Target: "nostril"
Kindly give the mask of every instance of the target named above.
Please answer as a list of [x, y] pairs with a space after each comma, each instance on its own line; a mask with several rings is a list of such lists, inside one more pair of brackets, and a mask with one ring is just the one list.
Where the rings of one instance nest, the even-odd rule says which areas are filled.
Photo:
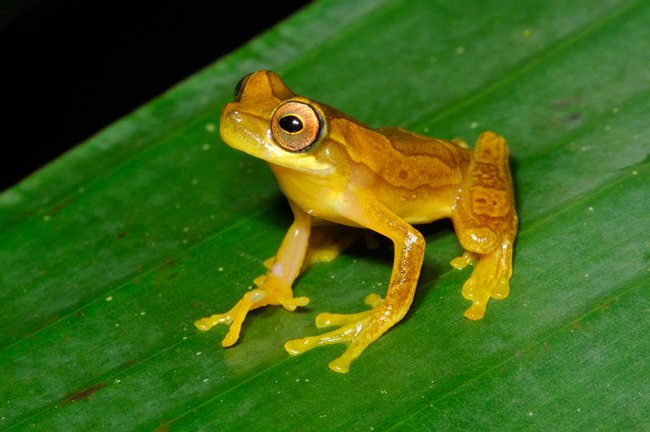
[[232, 121], [237, 122], [241, 122], [243, 117], [241, 111], [238, 110], [235, 103], [228, 103], [222, 108], [221, 117], [221, 122], [230, 122]]
[[238, 82], [235, 87], [234, 94], [234, 100], [235, 102], [239, 102], [241, 98], [242, 93], [248, 79], [252, 74], [253, 73], [249, 73], [241, 78]]
[[240, 112], [235, 110], [233, 110], [230, 115], [230, 116], [234, 121], [238, 123], [242, 121], [242, 116]]

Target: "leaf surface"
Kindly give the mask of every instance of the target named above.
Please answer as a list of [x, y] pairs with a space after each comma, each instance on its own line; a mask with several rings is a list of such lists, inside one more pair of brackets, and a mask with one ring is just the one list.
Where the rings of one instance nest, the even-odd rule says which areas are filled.
[[[359, 1], [319, 1], [129, 115], [0, 196], [0, 428], [11, 430], [369, 430], [640, 430], [649, 429], [650, 277], [650, 49], [650, 2], [625, 0], [587, 1]], [[218, 345], [227, 328], [201, 333], [192, 326], [194, 319], [230, 308], [263, 270], [263, 259], [273, 255], [292, 217], [266, 165], [222, 144], [218, 135], [218, 115], [240, 77], [256, 68], [277, 70], [293, 90], [330, 104], [372, 126], [395, 125], [442, 138], [462, 137], [471, 144], [482, 129], [494, 130], [509, 139], [520, 220], [511, 297], [490, 304], [485, 320], [466, 321], [460, 288], [470, 271], [452, 271], [447, 262], [461, 251], [453, 233], [444, 222], [423, 228], [427, 236], [426, 259], [413, 308], [403, 321], [365, 351], [346, 376], [330, 372], [326, 366], [344, 347], [324, 347], [293, 359], [281, 348], [285, 340], [317, 332], [312, 321], [319, 311], [359, 311], [366, 294], [385, 290], [390, 273], [391, 251], [352, 249], [332, 263], [315, 265], [295, 283], [296, 293], [311, 297], [310, 307], [294, 314], [272, 307], [250, 314], [240, 343], [226, 351]]]

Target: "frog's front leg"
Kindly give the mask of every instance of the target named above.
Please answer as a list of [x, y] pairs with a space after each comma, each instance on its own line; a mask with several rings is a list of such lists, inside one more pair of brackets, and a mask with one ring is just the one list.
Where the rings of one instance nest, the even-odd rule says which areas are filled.
[[461, 269], [470, 264], [475, 264], [472, 274], [463, 286], [462, 293], [465, 298], [472, 301], [472, 306], [464, 312], [467, 318], [475, 320], [483, 318], [489, 298], [500, 299], [506, 298], [509, 293], [509, 283], [512, 273], [512, 259], [513, 245], [517, 231], [517, 216], [515, 208], [512, 182], [508, 160], [508, 150], [504, 139], [491, 132], [485, 132], [479, 138], [468, 175], [457, 202], [453, 207], [451, 217], [460, 242], [466, 251], [462, 256], [450, 261], [454, 268]]
[[345, 343], [349, 344], [343, 355], [328, 364], [332, 370], [343, 373], [347, 372], [352, 361], [358, 357], [369, 345], [405, 316], [412, 302], [420, 272], [424, 253], [424, 239], [420, 233], [385, 207], [371, 196], [363, 196], [360, 191], [353, 199], [342, 199], [341, 202], [346, 202], [345, 215], [354, 223], [371, 229], [391, 239], [395, 246], [395, 254], [390, 284], [384, 301], [377, 295], [368, 296], [365, 301], [373, 308], [368, 311], [348, 315], [323, 313], [316, 318], [317, 327], [340, 325], [339, 329], [324, 334], [288, 341], [284, 347], [291, 355], [298, 355], [317, 346], [336, 343]]
[[238, 340], [242, 324], [250, 310], [269, 305], [280, 305], [291, 312], [298, 307], [307, 305], [310, 300], [306, 297], [293, 297], [292, 284], [299, 274], [302, 268], [310, 238], [312, 217], [291, 202], [291, 206], [294, 216], [294, 220], [287, 232], [277, 253], [272, 262], [268, 266], [268, 272], [254, 281], [257, 288], [245, 294], [241, 300], [228, 312], [213, 315], [196, 321], [195, 326], [201, 330], [208, 330], [218, 324], [225, 324], [230, 325], [229, 331], [222, 341], [222, 346], [227, 347], [233, 345]]

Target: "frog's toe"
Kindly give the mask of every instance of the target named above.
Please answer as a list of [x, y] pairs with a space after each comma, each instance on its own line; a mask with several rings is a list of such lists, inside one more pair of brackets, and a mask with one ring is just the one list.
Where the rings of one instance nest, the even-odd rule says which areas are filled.
[[478, 320], [484, 317], [487, 304], [486, 302], [474, 301], [472, 305], [463, 313], [465, 317], [471, 320]]
[[473, 302], [472, 306], [464, 312], [464, 316], [469, 319], [476, 320], [484, 318], [486, 308], [490, 299], [505, 299], [509, 293], [509, 273], [500, 268], [492, 266], [488, 266], [483, 262], [479, 261], [472, 274], [468, 280], [464, 283], [462, 290], [463, 297]]
[[268, 275], [264, 274], [257, 277], [253, 280], [253, 285], [258, 288], [262, 288], [262, 287], [267, 276]]
[[242, 312], [236, 311], [233, 314], [234, 307], [231, 311], [221, 314], [217, 314], [197, 320], [194, 324], [196, 328], [203, 331], [207, 331], [216, 325], [221, 324], [230, 325], [228, 332], [222, 341], [222, 347], [228, 347], [234, 345], [239, 338], [242, 323], [245, 317], [240, 316]]
[[337, 329], [320, 335], [304, 337], [287, 341], [284, 345], [285, 350], [290, 354], [296, 356], [304, 353], [316, 347], [326, 345], [349, 342], [358, 334], [359, 329], [352, 324], [348, 324]]
[[247, 294], [230, 310], [224, 313], [216, 314], [197, 320], [194, 324], [199, 330], [206, 331], [219, 324], [229, 325], [229, 330], [222, 342], [222, 347], [228, 347], [234, 345], [240, 337], [241, 327], [249, 310], [251, 310], [255, 300], [258, 300], [260, 290], [254, 290]]
[[200, 330], [205, 331], [209, 330], [213, 327], [218, 324], [228, 324], [232, 321], [229, 313], [224, 313], [220, 314], [216, 314], [206, 317], [200, 319], [194, 322], [195, 327]]
[[[319, 346], [335, 344], [336, 343], [344, 343], [349, 344], [355, 340], [367, 323], [368, 319], [365, 319], [356, 323], [352, 323], [330, 332], [320, 335], [291, 340], [285, 343], [285, 350], [290, 354], [296, 356]], [[334, 371], [340, 373], [347, 373], [353, 360], [361, 353], [365, 346], [361, 346], [360, 349], [350, 350], [350, 347], [339, 357], [332, 361], [328, 364], [329, 368]]]
[[347, 314], [322, 313], [317, 316], [315, 321], [317, 328], [323, 328], [333, 326], [340, 326], [361, 321], [366, 318], [372, 313], [374, 308], [380, 306], [384, 301], [380, 295], [374, 293], [367, 295], [363, 302], [368, 305], [373, 309], [357, 313]]
[[301, 297], [287, 297], [278, 299], [279, 304], [287, 310], [290, 311], [294, 311], [298, 307], [303, 307], [309, 304], [310, 300], [308, 297], [303, 296]]
[[365, 318], [372, 312], [370, 311], [358, 312], [360, 313], [344, 314], [322, 313], [317, 316], [315, 320], [315, 323], [318, 328], [324, 328], [334, 326], [340, 326], [356, 322]]
[[332, 371], [340, 373], [348, 373], [352, 360], [346, 356], [342, 356], [334, 360], [329, 363], [328, 366]]
[[367, 295], [364, 300], [364, 303], [374, 308], [378, 307], [382, 304], [383, 304], [384, 300], [381, 296], [375, 293], [370, 293], [372, 294]]
[[465, 251], [462, 255], [451, 260], [450, 263], [451, 266], [458, 270], [462, 270], [469, 265], [474, 264], [478, 256], [475, 252]]
[[241, 331], [241, 327], [243, 323], [243, 317], [242, 319], [231, 324], [227, 333], [222, 340], [221, 345], [225, 348], [229, 347], [233, 345], [238, 341]]

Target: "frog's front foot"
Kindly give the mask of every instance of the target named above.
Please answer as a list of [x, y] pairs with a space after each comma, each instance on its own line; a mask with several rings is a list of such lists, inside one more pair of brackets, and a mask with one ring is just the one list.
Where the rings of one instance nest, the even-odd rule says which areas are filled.
[[505, 299], [509, 293], [509, 280], [512, 273], [509, 254], [511, 249], [500, 248], [492, 252], [482, 255], [466, 251], [462, 256], [450, 261], [453, 267], [460, 270], [470, 264], [475, 266], [471, 276], [464, 284], [462, 290], [463, 297], [472, 301], [472, 305], [465, 311], [464, 316], [469, 319], [474, 320], [483, 319], [489, 299]]
[[293, 297], [292, 289], [279, 285], [265, 276], [255, 279], [255, 285], [259, 287], [252, 290], [244, 295], [233, 308], [224, 313], [216, 314], [197, 320], [194, 324], [200, 330], [206, 331], [218, 324], [222, 324], [229, 325], [229, 330], [222, 342], [222, 347], [228, 347], [234, 345], [239, 338], [242, 325], [249, 311], [265, 306], [272, 305], [280, 305], [289, 311], [293, 311], [298, 307], [306, 306], [309, 302], [308, 297]]
[[337, 329], [324, 334], [287, 341], [284, 346], [287, 352], [292, 355], [298, 355], [318, 346], [340, 343], [349, 343], [348, 348], [342, 356], [329, 363], [329, 368], [336, 372], [343, 373], [348, 372], [351, 362], [362, 353], [365, 348], [385, 331], [387, 327], [381, 323], [380, 319], [382, 315], [381, 307], [384, 302], [378, 294], [370, 294], [363, 301], [373, 309], [358, 313], [344, 314], [321, 313], [316, 318], [316, 327], [321, 328], [332, 326], [341, 326]]

